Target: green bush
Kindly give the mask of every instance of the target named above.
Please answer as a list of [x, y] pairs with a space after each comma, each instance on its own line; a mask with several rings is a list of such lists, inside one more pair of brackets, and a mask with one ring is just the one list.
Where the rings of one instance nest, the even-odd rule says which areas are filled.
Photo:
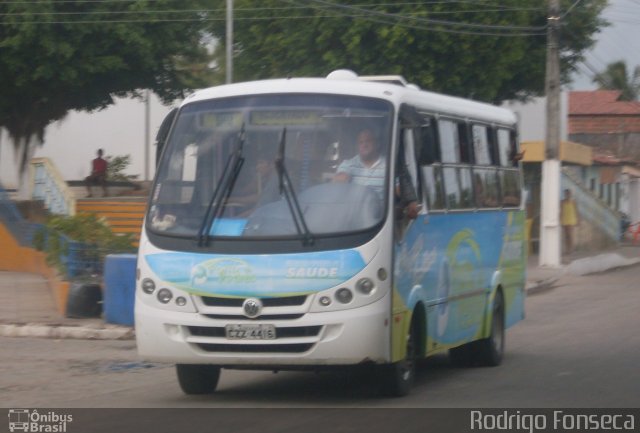
[[104, 257], [108, 254], [136, 252], [132, 244], [134, 240], [131, 235], [116, 235], [102, 219], [91, 213], [84, 213], [73, 216], [54, 216], [50, 217], [44, 227], [34, 233], [33, 244], [35, 248], [46, 253], [46, 259], [48, 264], [57, 268], [61, 274], [66, 275], [67, 271], [64, 258], [69, 255], [69, 243], [67, 239], [81, 243], [89, 247], [82, 251], [80, 259], [92, 263], [104, 263]]

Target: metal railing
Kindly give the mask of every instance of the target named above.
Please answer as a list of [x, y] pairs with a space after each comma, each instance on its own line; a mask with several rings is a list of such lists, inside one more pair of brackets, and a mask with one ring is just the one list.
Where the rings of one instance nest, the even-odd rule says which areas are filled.
[[36, 200], [42, 200], [46, 208], [53, 214], [68, 215], [75, 215], [75, 202], [76, 200], [74, 195], [54, 165], [48, 158], [35, 158], [30, 161], [32, 198]]
[[602, 231], [609, 239], [616, 242], [620, 241], [622, 235], [621, 224], [622, 214], [610, 207], [596, 196], [580, 182], [568, 171], [563, 169], [561, 181], [562, 183], [562, 189], [570, 189], [576, 202], [580, 216]]
[[0, 221], [7, 229], [21, 246], [31, 247], [33, 236], [39, 225], [26, 221], [22, 216], [6, 191], [0, 183]]

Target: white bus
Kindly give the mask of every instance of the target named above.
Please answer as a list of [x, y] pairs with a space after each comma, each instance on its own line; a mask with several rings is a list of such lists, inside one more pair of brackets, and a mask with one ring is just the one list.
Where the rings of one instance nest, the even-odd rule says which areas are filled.
[[385, 394], [399, 396], [409, 393], [417, 359], [446, 351], [456, 362], [499, 365], [504, 349], [504, 330], [524, 317], [525, 251], [520, 169], [514, 157], [517, 152], [516, 118], [511, 111], [480, 103], [423, 91], [392, 77], [360, 77], [349, 71], [337, 71], [324, 78], [282, 79], [233, 84], [202, 90], [187, 98], [172, 117], [150, 199], [139, 249], [135, 310], [136, 335], [139, 353], [146, 359], [175, 363], [180, 386], [187, 395], [214, 392], [222, 369], [317, 369], [335, 366], [374, 365], [381, 371], [376, 375]]

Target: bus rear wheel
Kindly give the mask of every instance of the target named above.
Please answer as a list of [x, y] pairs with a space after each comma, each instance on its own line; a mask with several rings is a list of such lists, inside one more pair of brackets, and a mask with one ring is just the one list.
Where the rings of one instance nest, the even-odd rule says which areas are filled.
[[179, 384], [183, 392], [188, 395], [197, 395], [210, 394], [214, 392], [218, 383], [220, 375], [220, 367], [212, 365], [186, 364], [176, 364], [176, 370]]
[[497, 366], [501, 364], [504, 352], [505, 342], [505, 309], [503, 296], [501, 291], [497, 291], [493, 306], [491, 326], [491, 332], [489, 337], [475, 342], [475, 353], [477, 362], [481, 365], [486, 366]]
[[495, 297], [492, 310], [491, 331], [489, 337], [468, 343], [463, 345], [449, 350], [449, 357], [452, 363], [459, 367], [486, 366], [497, 366], [501, 363], [504, 351], [505, 342], [504, 309], [504, 302], [502, 292], [498, 291]]

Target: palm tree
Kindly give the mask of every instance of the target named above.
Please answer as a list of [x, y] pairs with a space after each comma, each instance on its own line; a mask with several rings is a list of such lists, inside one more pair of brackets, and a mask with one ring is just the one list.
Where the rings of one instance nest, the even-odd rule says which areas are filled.
[[620, 100], [638, 100], [640, 96], [640, 66], [636, 66], [632, 75], [630, 77], [627, 73], [627, 67], [625, 61], [621, 60], [609, 64], [604, 71], [597, 74], [593, 77], [593, 82], [598, 84], [600, 89], [609, 90], [618, 90], [622, 92]]

